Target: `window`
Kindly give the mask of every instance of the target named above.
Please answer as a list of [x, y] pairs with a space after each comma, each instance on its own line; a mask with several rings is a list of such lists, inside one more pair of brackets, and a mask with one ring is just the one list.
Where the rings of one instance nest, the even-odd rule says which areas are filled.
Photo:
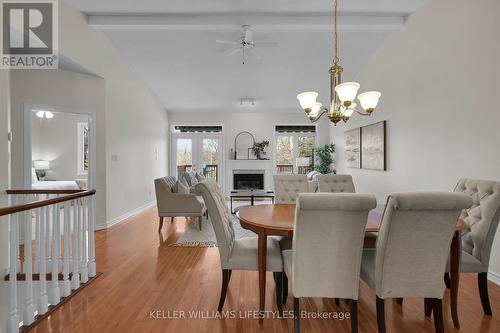
[[78, 136], [78, 141], [77, 139], [78, 145], [77, 149], [78, 155], [78, 159], [77, 163], [78, 167], [77, 173], [80, 175], [88, 175], [89, 165], [89, 128], [88, 123], [84, 122], [80, 122], [77, 124]]
[[281, 125], [275, 127], [276, 139], [275, 153], [276, 169], [276, 173], [306, 174], [314, 169], [314, 150], [316, 142], [316, 130], [315, 126], [285, 126]]

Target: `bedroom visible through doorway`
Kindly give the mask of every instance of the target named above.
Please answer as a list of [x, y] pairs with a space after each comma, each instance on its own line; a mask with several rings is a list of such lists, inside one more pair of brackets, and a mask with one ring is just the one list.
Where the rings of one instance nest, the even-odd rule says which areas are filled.
[[27, 114], [29, 118], [30, 155], [31, 185], [31, 189], [69, 190], [88, 189], [91, 153], [90, 121], [90, 114], [65, 112], [59, 112], [51, 108], [41, 108], [33, 107]]

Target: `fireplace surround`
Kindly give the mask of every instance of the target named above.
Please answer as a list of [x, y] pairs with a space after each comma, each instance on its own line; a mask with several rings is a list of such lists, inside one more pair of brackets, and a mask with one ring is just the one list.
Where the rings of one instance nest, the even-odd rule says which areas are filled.
[[233, 190], [263, 190], [265, 185], [264, 183], [265, 175], [265, 170], [255, 169], [233, 169]]

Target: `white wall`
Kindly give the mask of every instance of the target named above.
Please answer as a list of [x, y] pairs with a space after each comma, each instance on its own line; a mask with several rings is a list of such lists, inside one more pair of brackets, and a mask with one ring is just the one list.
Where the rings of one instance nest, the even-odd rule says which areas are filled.
[[[357, 190], [376, 194], [379, 202], [384, 202], [387, 195], [396, 191], [419, 190], [451, 191], [460, 177], [500, 180], [500, 156], [498, 148], [500, 141], [500, 114], [498, 107], [500, 43], [498, 43], [500, 2], [495, 0], [441, 0], [431, 2], [409, 18], [405, 27], [391, 36], [371, 59], [357, 77], [363, 88], [382, 91], [381, 103], [372, 118], [354, 116], [348, 124], [331, 128], [331, 137], [339, 148], [339, 171], [353, 174]], [[387, 119], [387, 142], [388, 172], [346, 169], [343, 159], [344, 141], [343, 134], [345, 130], [376, 122]], [[500, 257], [497, 236], [490, 269], [500, 275]]]
[[[61, 70], [16, 70], [11, 73], [11, 88], [12, 119], [11, 123], [13, 135], [12, 150], [12, 187], [17, 188], [24, 188], [24, 128], [24, 103], [62, 108], [69, 110], [87, 110], [95, 113], [96, 139], [97, 143], [96, 154], [96, 218], [98, 224], [102, 224], [107, 220], [106, 213], [106, 155], [104, 142], [105, 138], [105, 101], [106, 97], [104, 80], [98, 77]], [[65, 136], [61, 134], [59, 139], [64, 140]], [[50, 120], [57, 121], [57, 116]]]
[[[10, 100], [10, 96], [9, 71], [1, 69], [0, 72], [0, 207], [5, 207], [8, 203], [7, 196], [4, 191], [10, 187], [9, 180], [9, 144], [7, 139], [9, 130]], [[9, 227], [7, 218], [0, 218], [0, 276], [3, 277], [6, 269], [9, 267]], [[6, 320], [8, 316], [8, 305], [7, 301], [9, 298], [7, 284], [2, 277], [0, 280], [0, 332], [6, 332]]]
[[54, 180], [74, 180], [80, 178], [86, 179], [87, 175], [78, 173], [78, 123], [88, 123], [88, 115], [55, 112], [53, 119], [41, 119], [32, 111], [31, 118], [31, 134], [32, 160], [46, 160], [50, 161], [50, 168], [46, 173], [47, 179]]
[[[106, 154], [107, 218], [108, 224], [116, 222], [118, 218], [131, 211], [154, 201], [154, 192], [153, 179], [165, 175], [167, 171], [167, 141], [168, 121], [166, 112], [159, 104], [148, 87], [135, 73], [101, 31], [91, 29], [88, 25], [85, 16], [65, 3], [59, 1], [59, 30], [60, 52], [73, 61], [105, 79], [105, 113], [106, 121], [105, 140], [98, 143], [106, 145]], [[160, 152], [158, 160], [155, 159], [155, 149]]]
[[[105, 227], [120, 220], [125, 215], [154, 201], [153, 179], [167, 173], [167, 157], [168, 119], [165, 110], [160, 106], [148, 87], [136, 74], [112, 45], [102, 32], [89, 28], [84, 15], [63, 2], [59, 2], [59, 51], [66, 58], [102, 78], [102, 85], [95, 99], [103, 103], [98, 109], [98, 126], [102, 126], [102, 131], [97, 132], [98, 153], [97, 162], [106, 166], [98, 169], [97, 181], [103, 188], [97, 192], [106, 197], [105, 217], [97, 220], [98, 227]], [[70, 107], [83, 103], [94, 104], [94, 96], [88, 95], [84, 99], [78, 90], [74, 90], [66, 95], [64, 87], [60, 87], [60, 83], [44, 80], [33, 89], [44, 91], [37, 96], [45, 103], [26, 100], [23, 89], [12, 90], [17, 100], [30, 103]], [[19, 141], [21, 136], [19, 118], [20, 102], [16, 102], [16, 109], [13, 113], [13, 124], [17, 129], [15, 133], [17, 156], [22, 152]], [[31, 71], [27, 75], [32, 75], [51, 71]], [[14, 167], [21, 166], [17, 157], [13, 162]], [[87, 86], [84, 93], [88, 93], [94, 88]], [[155, 157], [155, 150], [160, 152], [157, 160]], [[57, 103], [61, 100], [66, 101], [70, 104]], [[99, 198], [98, 204], [105, 201]], [[45, 92], [49, 94], [47, 98]]]
[[[227, 192], [231, 188], [229, 171], [230, 167], [228, 163], [230, 149], [234, 147], [234, 139], [239, 132], [246, 131], [252, 133], [255, 137], [256, 141], [269, 140], [271, 145], [267, 149], [268, 155], [266, 156], [272, 160], [268, 164], [272, 164], [275, 133], [275, 125], [287, 125], [296, 124], [309, 125], [310, 122], [298, 105], [296, 112], [290, 113], [268, 112], [270, 113], [258, 113], [242, 112], [237, 110], [233, 113], [221, 112], [169, 112], [169, 121], [171, 125], [186, 124], [222, 124], [224, 133], [224, 157], [226, 174], [224, 186]], [[323, 145], [329, 142], [329, 131], [327, 122], [318, 122], [317, 132], [319, 145]], [[264, 162], [248, 161], [246, 167], [250, 168], [259, 164], [255, 169], [261, 169]], [[271, 169], [266, 177], [266, 182], [269, 183], [272, 171]], [[238, 166], [242, 165], [243, 161], [238, 161]], [[269, 189], [273, 187], [268, 184], [265, 186]]]

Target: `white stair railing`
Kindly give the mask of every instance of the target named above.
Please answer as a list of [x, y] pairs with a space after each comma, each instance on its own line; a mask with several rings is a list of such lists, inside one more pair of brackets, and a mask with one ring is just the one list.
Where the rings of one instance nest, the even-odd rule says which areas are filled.
[[7, 326], [9, 333], [19, 332], [20, 327], [33, 324], [38, 316], [45, 314], [53, 306], [79, 288], [91, 278], [96, 276], [94, 231], [95, 219], [95, 190], [87, 191], [58, 191], [10, 190], [6, 192], [11, 196], [11, 206], [0, 209], [0, 217], [9, 216], [9, 259], [11, 264], [8, 269], [9, 301], [8, 299], [9, 316]]

